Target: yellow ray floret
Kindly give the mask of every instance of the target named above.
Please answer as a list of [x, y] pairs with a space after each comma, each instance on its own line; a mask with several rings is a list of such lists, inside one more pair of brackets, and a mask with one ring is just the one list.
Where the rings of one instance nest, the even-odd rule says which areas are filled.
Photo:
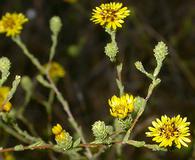
[[127, 117], [129, 114], [130, 113], [133, 111], [134, 107], [134, 99], [132, 95], [126, 94], [120, 97], [115, 96], [115, 95], [110, 99], [108, 101], [110, 108], [110, 114], [114, 117], [122, 119]]
[[2, 111], [6, 111], [7, 112], [11, 110], [12, 105], [10, 102], [6, 102], [4, 105], [4, 102], [6, 99], [10, 91], [10, 88], [8, 87], [3, 86], [5, 87], [0, 87], [0, 108]]
[[94, 9], [93, 10], [91, 20], [92, 21], [96, 24], [100, 24], [102, 26], [107, 27], [105, 28], [116, 30], [118, 26], [120, 28], [122, 27], [122, 23], [124, 23], [124, 21], [123, 19], [130, 15], [130, 11], [127, 7], [123, 7], [123, 5], [122, 3], [110, 2], [111, 3], [102, 4]]
[[29, 20], [21, 13], [7, 13], [1, 18], [0, 23], [0, 33], [4, 33], [9, 37], [13, 37], [20, 34], [22, 29], [23, 29], [23, 24], [27, 22]]
[[56, 124], [54, 127], [53, 125], [52, 132], [55, 136], [56, 135], [60, 134], [62, 131], [63, 130], [61, 125], [60, 124]]
[[190, 135], [189, 127], [190, 123], [191, 122], [187, 122], [187, 118], [181, 118], [179, 114], [175, 117], [170, 118], [165, 115], [160, 117], [162, 118], [160, 119], [157, 118], [155, 121], [152, 122], [153, 127], [150, 127], [148, 128], [150, 132], [146, 132], [147, 137], [154, 137], [152, 140], [158, 143], [160, 143], [159, 146], [162, 147], [176, 147], [180, 149], [182, 145], [186, 147], [188, 147], [187, 143], [191, 142], [192, 141], [188, 138]]

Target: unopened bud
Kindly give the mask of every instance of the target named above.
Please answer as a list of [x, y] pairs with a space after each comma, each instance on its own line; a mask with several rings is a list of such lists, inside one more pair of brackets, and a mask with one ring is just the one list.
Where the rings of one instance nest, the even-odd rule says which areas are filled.
[[60, 17], [56, 16], [55, 16], [51, 18], [50, 21], [50, 28], [53, 33], [54, 34], [58, 34], [60, 32], [62, 25], [62, 23]]

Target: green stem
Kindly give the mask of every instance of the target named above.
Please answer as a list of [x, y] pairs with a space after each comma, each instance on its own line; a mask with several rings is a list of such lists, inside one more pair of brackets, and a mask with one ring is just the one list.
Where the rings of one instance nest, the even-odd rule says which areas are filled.
[[[86, 141], [83, 134], [82, 130], [78, 125], [71, 112], [69, 108], [69, 105], [67, 101], [65, 100], [60, 92], [51, 78], [48, 73], [46, 75], [50, 83], [51, 88], [53, 89], [57, 97], [57, 98], [62, 105], [69, 118], [68, 118], [70, 123], [75, 130], [77, 132], [81, 139], [82, 143], [84, 143], [85, 145]], [[92, 158], [92, 154], [89, 148], [86, 148], [87, 153], [87, 157], [90, 159]]]
[[36, 132], [34, 127], [33, 126], [29, 121], [30, 120], [26, 119], [23, 115], [22, 115], [18, 116], [18, 117], [28, 129], [31, 134], [35, 136], [38, 136], [37, 132]]
[[48, 100], [45, 105], [47, 111], [48, 117], [48, 124], [47, 122], [48, 125], [47, 126], [48, 134], [51, 135], [51, 131], [52, 125], [51, 127], [52, 115], [52, 106], [54, 101], [55, 95], [55, 93], [53, 89], [51, 90], [50, 91]]
[[[77, 132], [81, 138], [82, 142], [85, 143], [87, 143], [86, 142], [81, 129], [76, 122], [69, 108], [69, 106], [67, 102], [63, 97], [59, 91], [58, 90], [53, 81], [49, 76], [48, 72], [49, 66], [47, 70], [45, 70], [35, 56], [30, 53], [24, 43], [22, 42], [20, 36], [12, 38], [12, 39], [23, 51], [23, 52], [31, 61], [37, 68], [41, 73], [45, 73], [48, 75], [46, 75], [50, 83], [51, 87], [54, 91], [56, 94], [59, 101], [63, 106], [64, 109], [68, 115], [69, 119], [70, 122], [73, 127]], [[50, 52], [50, 56], [49, 60], [53, 60], [52, 59], [55, 53], [55, 49], [57, 44], [57, 35], [55, 38], [55, 35], [52, 39], [53, 42], [52, 45]], [[92, 154], [88, 147], [87, 149], [86, 147], [87, 152], [87, 156], [90, 160], [92, 158]]]
[[167, 149], [160, 147], [158, 146], [160, 145], [152, 144], [147, 144], [143, 141], [128, 140], [127, 142], [126, 140], [126, 144], [132, 145], [132, 146], [140, 148], [140, 147], [144, 147], [150, 149], [154, 151], [167, 151]]
[[49, 62], [51, 62], [55, 54], [57, 44], [58, 40], [57, 42], [58, 34], [52, 34], [51, 38], [52, 40], [52, 45], [50, 49]]
[[30, 135], [29, 135], [27, 131], [23, 131], [18, 125], [19, 124], [13, 124], [13, 128], [17, 131], [17, 133], [26, 139], [31, 143], [33, 143], [41, 140], [39, 139], [41, 138], [34, 137]]
[[25, 110], [31, 99], [31, 93], [26, 92], [25, 99], [23, 104], [17, 111], [17, 115], [16, 113], [17, 118], [21, 120], [22, 121], [25, 126], [26, 124], [26, 126], [32, 135], [36, 136], [38, 135], [35, 130], [33, 126], [29, 121], [28, 119], [23, 116], [25, 115], [23, 115]]
[[120, 95], [121, 97], [124, 93], [124, 86], [122, 82], [122, 76], [121, 76], [123, 65], [121, 62], [118, 66], [117, 64], [116, 70], [117, 72], [117, 76], [116, 80], [117, 86], [119, 90]]
[[22, 136], [13, 129], [7, 125], [5, 124], [1, 121], [0, 122], [0, 127], [1, 127], [8, 133], [14, 137], [25, 143], [30, 144], [30, 141], [24, 137]]
[[140, 117], [143, 113], [145, 109], [146, 104], [145, 102], [144, 106], [142, 106], [138, 113], [131, 126], [126, 133], [123, 139], [123, 142], [126, 142], [129, 138], [132, 131], [138, 121]]
[[152, 94], [155, 87], [160, 83], [160, 79], [158, 77], [157, 79], [153, 79], [152, 83], [149, 85], [149, 87], [147, 95], [145, 99], [145, 103], [143, 105], [140, 109], [131, 126], [125, 135], [123, 139], [123, 142], [126, 142], [129, 138], [132, 131], [139, 119], [143, 113], [147, 104], [148, 101]]
[[106, 31], [111, 37], [111, 41], [109, 44], [108, 42], [105, 48], [105, 54], [109, 57], [111, 62], [113, 62], [117, 59], [116, 58], [118, 52], [118, 48], [116, 40], [116, 32], [109, 29], [106, 29]]
[[41, 73], [45, 73], [45, 70], [44, 69], [36, 57], [30, 53], [26, 46], [22, 41], [20, 37], [20, 36], [16, 37], [13, 37], [12, 40], [21, 48], [23, 52], [31, 61], [37, 68]]

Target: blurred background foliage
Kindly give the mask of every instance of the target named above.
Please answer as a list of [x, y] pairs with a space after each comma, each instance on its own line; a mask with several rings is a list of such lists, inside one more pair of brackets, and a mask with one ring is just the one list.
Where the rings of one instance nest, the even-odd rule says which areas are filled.
[[[170, 53], [160, 74], [162, 81], [160, 85], [155, 91], [145, 112], [134, 131], [133, 138], [139, 140], [144, 139], [151, 144], [150, 138], [145, 138], [145, 133], [147, 127], [155, 117], [166, 114], [171, 116], [179, 114], [186, 116], [191, 123], [192, 140], [195, 132], [195, 62], [195, 0], [149, 0], [134, 0], [120, 1], [130, 8], [132, 12], [122, 29], [118, 30], [117, 35], [120, 51], [120, 60], [124, 62], [124, 69], [122, 73], [125, 91], [136, 95], [145, 96], [150, 81], [137, 71], [134, 66], [135, 60], [141, 60], [148, 70], [154, 67], [153, 49], [157, 42], [162, 40], [167, 43]], [[71, 110], [86, 134], [89, 141], [92, 140], [91, 126], [95, 120], [104, 120], [108, 123], [112, 123], [113, 118], [109, 114], [107, 99], [113, 95], [118, 93], [117, 87], [115, 83], [116, 73], [114, 66], [104, 54], [104, 46], [109, 41], [109, 37], [100, 26], [95, 25], [90, 22], [91, 10], [97, 5], [111, 1], [79, 0], [0, 0], [0, 14], [2, 15], [7, 12], [23, 12], [30, 20], [25, 26], [22, 33], [22, 37], [29, 48], [36, 57], [44, 64], [48, 61], [48, 53], [51, 42], [50, 37], [49, 20], [52, 16], [57, 15], [61, 17], [63, 22], [63, 28], [60, 34], [55, 60], [64, 66], [67, 73], [65, 78], [59, 81], [58, 86], [64, 96], [70, 104]], [[7, 83], [9, 86], [15, 74], [23, 75], [27, 75], [31, 77], [35, 86], [33, 97], [24, 114], [34, 126], [39, 136], [41, 136], [46, 140], [53, 139], [53, 137], [48, 137], [46, 128], [47, 120], [47, 115], [43, 106], [39, 104], [39, 101], [48, 97], [48, 90], [43, 88], [35, 79], [38, 72], [28, 59], [21, 53], [22, 51], [8, 38], [2, 35], [0, 37], [0, 55], [10, 58], [12, 65], [11, 72], [14, 73]], [[157, 160], [165, 159], [191, 160], [195, 159], [195, 143], [193, 139], [190, 147], [185, 149], [163, 153], [153, 152], [149, 150], [141, 148], [139, 149], [128, 146], [124, 147], [123, 155], [125, 159], [148, 160], [154, 159]], [[15, 157], [21, 160], [42, 159], [54, 159], [54, 155], [50, 151], [27, 151], [19, 153], [13, 153]], [[59, 122], [71, 133], [71, 129], [67, 121], [67, 117], [59, 103], [56, 100], [53, 106], [53, 113], [52, 124]], [[17, 140], [0, 130], [1, 142], [1, 146], [13, 146], [19, 143]], [[24, 91], [20, 87], [11, 103], [18, 109], [22, 104], [24, 100]], [[100, 157], [100, 159], [116, 159], [114, 146]], [[59, 159], [65, 159], [62, 155], [55, 155]]]

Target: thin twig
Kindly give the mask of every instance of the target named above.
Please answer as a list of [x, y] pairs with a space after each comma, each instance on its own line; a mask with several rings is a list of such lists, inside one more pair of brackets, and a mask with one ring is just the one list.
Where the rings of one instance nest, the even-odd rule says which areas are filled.
[[[33, 150], [38, 149], [36, 150], [50, 149], [55, 151], [59, 151], [57, 150], [56, 150], [54, 145], [52, 144], [42, 144], [44, 145], [34, 146], [30, 145], [26, 146], [22, 146], [21, 149], [17, 150], [16, 147], [13, 147], [0, 149], [0, 153], [5, 152], [21, 151], [28, 150]], [[135, 147], [143, 147], [154, 150], [166, 151], [166, 149], [164, 148], [162, 148], [155, 144], [147, 144], [143, 141], [142, 141], [129, 140], [125, 143], [122, 141], [116, 141], [111, 143], [114, 144], [118, 144], [116, 145], [120, 144], [123, 145], [128, 144], [126, 145], [131, 145]], [[106, 144], [94, 144], [88, 143], [90, 144], [80, 144], [79, 147], [90, 148], [104, 147], [108, 145]]]
[[37, 68], [41, 73], [43, 73], [46, 71], [44, 69], [36, 57], [30, 53], [26, 46], [22, 41], [20, 37], [21, 36], [15, 37], [11, 39], [23, 50], [23, 52], [31, 61]]
[[0, 127], [1, 127], [8, 133], [14, 137], [25, 143], [29, 144], [31, 142], [29, 140], [22, 136], [13, 129], [7, 125], [5, 125], [1, 120], [0, 122]]
[[40, 149], [41, 150], [46, 149], [50, 149], [54, 146], [50, 144], [44, 144], [46, 145], [38, 146], [30, 146], [32, 145], [27, 146], [23, 146], [22, 149], [23, 150], [17, 150], [13, 147], [1, 149], [0, 150], [1, 153], [4, 152], [21, 151], [28, 150]]
[[[81, 139], [82, 143], [86, 144], [86, 141], [83, 135], [83, 133], [81, 129], [78, 125], [69, 108], [69, 105], [67, 101], [65, 100], [60, 92], [53, 81], [49, 75], [48, 71], [46, 74], [47, 78], [50, 83], [51, 87], [54, 91], [56, 94], [59, 101], [62, 105], [69, 118], [69, 120], [71, 124], [75, 130], [79, 135]], [[87, 154], [87, 156], [89, 159], [92, 158], [92, 154], [89, 148], [86, 148]]]
[[160, 79], [157, 78], [158, 75], [156, 75], [152, 81], [152, 82], [149, 86], [148, 90], [147, 95], [145, 98], [145, 102], [142, 107], [141, 107], [134, 120], [131, 126], [128, 130], [123, 139], [123, 142], [127, 141], [129, 138], [132, 131], [139, 119], [143, 113], [147, 104], [148, 101], [152, 94], [155, 87], [160, 83]]

